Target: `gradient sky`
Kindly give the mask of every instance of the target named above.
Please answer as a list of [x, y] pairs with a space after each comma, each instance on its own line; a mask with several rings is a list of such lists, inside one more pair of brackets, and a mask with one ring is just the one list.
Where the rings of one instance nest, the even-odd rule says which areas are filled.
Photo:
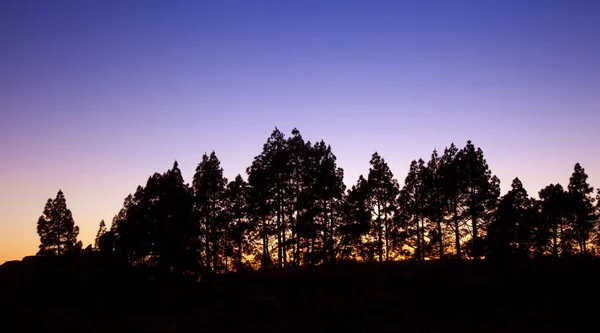
[[306, 140], [324, 140], [331, 145], [350, 186], [361, 173], [367, 174], [371, 154], [377, 149], [402, 183], [412, 159], [428, 158], [434, 147], [441, 150], [454, 141], [461, 148], [469, 138], [483, 149], [492, 171], [501, 179], [503, 194], [517, 175], [531, 195], [549, 183], [566, 184], [576, 162], [583, 164], [593, 186], [600, 187], [600, 1], [295, 1], [32, 1], [2, 0], [0, 10], [0, 263], [36, 253], [39, 240], [35, 227], [46, 200], [62, 188], [85, 245], [92, 243], [101, 218], [109, 222], [122, 206], [123, 199], [155, 171], [165, 172], [176, 158], [188, 183], [203, 153], [215, 150], [229, 179], [245, 171], [275, 126], [287, 134], [297, 126]]

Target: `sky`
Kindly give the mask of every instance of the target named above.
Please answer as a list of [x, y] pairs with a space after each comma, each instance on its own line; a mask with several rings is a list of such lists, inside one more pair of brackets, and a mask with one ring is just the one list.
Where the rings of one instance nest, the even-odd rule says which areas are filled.
[[203, 154], [215, 151], [229, 180], [243, 173], [275, 127], [287, 134], [296, 126], [306, 140], [330, 143], [350, 187], [361, 174], [368, 174], [370, 156], [377, 150], [402, 184], [411, 160], [429, 157], [434, 147], [441, 151], [452, 142], [462, 148], [469, 139], [482, 148], [493, 173], [499, 177], [503, 194], [517, 175], [531, 196], [550, 183], [567, 184], [575, 162], [581, 162], [593, 187], [600, 187], [600, 101], [600, 1], [364, 1], [342, 0], [314, 1], [99, 1], [0, 1], [0, 263], [36, 254], [39, 241], [35, 226], [47, 200], [63, 190], [85, 246], [93, 242], [100, 220], [111, 221], [127, 197], [154, 172], [166, 172], [176, 159], [188, 183]]

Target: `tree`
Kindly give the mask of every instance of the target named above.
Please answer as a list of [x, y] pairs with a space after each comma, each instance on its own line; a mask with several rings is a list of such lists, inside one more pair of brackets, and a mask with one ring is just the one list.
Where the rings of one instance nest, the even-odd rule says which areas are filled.
[[451, 217], [446, 222], [450, 225], [454, 232], [454, 247], [456, 258], [462, 259], [461, 242], [461, 211], [463, 198], [462, 194], [463, 192], [460, 187], [463, 183], [460, 178], [459, 165], [457, 157], [458, 150], [453, 142], [449, 147], [445, 148], [444, 152], [441, 158], [439, 168], [439, 178], [443, 201], [443, 215]]
[[225, 225], [223, 217], [224, 202], [227, 179], [223, 177], [223, 170], [217, 157], [214, 151], [210, 155], [204, 154], [201, 161], [197, 167], [193, 179], [193, 187], [195, 202], [195, 209], [200, 219], [200, 223], [205, 253], [205, 265], [208, 272], [214, 271], [215, 273], [219, 268], [219, 262], [223, 254], [222, 239], [225, 233]]
[[[414, 218], [412, 215], [413, 211], [411, 195], [406, 188], [401, 189], [397, 198], [397, 211], [394, 217], [392, 226], [390, 230], [391, 234], [390, 233], [391, 246], [394, 250], [395, 258], [400, 257], [405, 258], [412, 254], [407, 249], [405, 245], [410, 245], [406, 242], [411, 238], [414, 233]], [[419, 259], [416, 255], [415, 258]]]
[[243, 268], [243, 260], [244, 248], [247, 247], [247, 234], [250, 228], [247, 217], [248, 207], [247, 209], [248, 184], [242, 179], [241, 175], [238, 174], [235, 179], [228, 184], [226, 189], [227, 209], [230, 222], [228, 237], [231, 244], [232, 252], [235, 252], [235, 262], [236, 270], [239, 271]]
[[264, 156], [261, 154], [254, 158], [251, 166], [246, 169], [248, 176], [249, 193], [248, 200], [248, 209], [250, 222], [255, 228], [259, 230], [262, 246], [257, 256], [260, 257], [260, 266], [264, 268], [272, 266], [272, 260], [269, 249], [269, 238], [271, 231], [271, 226], [268, 222], [270, 216], [273, 210], [273, 206], [270, 197], [269, 186], [264, 163]]
[[435, 222], [436, 228], [432, 230], [432, 239], [437, 240], [438, 250], [438, 255], [441, 260], [444, 256], [444, 248], [443, 237], [444, 235], [442, 227], [444, 221], [445, 203], [446, 198], [444, 196], [443, 180], [441, 170], [442, 164], [442, 160], [438, 155], [437, 150], [434, 150], [429, 161], [428, 162], [423, 173], [423, 183], [426, 205], [425, 214], [429, 220]]
[[156, 173], [149, 178], [144, 187], [138, 186], [134, 195], [129, 195], [125, 200], [123, 208], [113, 221], [115, 240], [116, 251], [127, 256], [128, 260], [136, 266], [144, 266], [156, 268], [161, 272], [173, 272], [181, 274], [195, 270], [198, 258], [198, 226], [193, 217], [193, 198], [191, 190], [184, 182], [176, 160], [172, 168], [163, 174]]
[[595, 216], [593, 206], [593, 199], [592, 197], [593, 189], [587, 181], [588, 177], [583, 167], [579, 163], [575, 163], [574, 171], [570, 179], [568, 187], [568, 193], [572, 211], [571, 225], [581, 254], [587, 254], [587, 243], [590, 238], [590, 233], [594, 228]]
[[399, 197], [408, 202], [401, 202], [400, 205], [404, 205], [408, 211], [414, 226], [412, 232], [416, 237], [414, 246], [414, 257], [418, 260], [422, 260], [425, 258], [424, 229], [425, 199], [425, 192], [423, 184], [423, 179], [425, 163], [421, 158], [419, 161], [413, 160], [410, 165], [409, 171], [405, 179], [405, 184], [402, 191], [405, 192]]
[[342, 199], [345, 188], [343, 181], [343, 169], [337, 167], [336, 161], [336, 157], [332, 152], [331, 147], [321, 140], [320, 142], [314, 145], [312, 151], [314, 155], [312, 173], [315, 180], [313, 189], [317, 203], [315, 214], [316, 212], [320, 220], [321, 242], [321, 250], [318, 256], [326, 263], [335, 260], [334, 247], [334, 235], [336, 226], [335, 224], [341, 209], [337, 202]]
[[371, 212], [369, 206], [369, 187], [366, 179], [360, 174], [358, 182], [349, 189], [344, 201], [344, 216], [342, 225], [340, 225], [338, 231], [340, 239], [340, 249], [339, 253], [341, 261], [356, 261], [366, 252], [363, 248], [362, 238], [370, 231]]
[[568, 226], [564, 223], [569, 211], [567, 194], [560, 184], [551, 184], [539, 191], [540, 218], [542, 223], [549, 231], [551, 253], [554, 258], [558, 258], [561, 255], [569, 252], [569, 245]]
[[476, 260], [480, 258], [482, 250], [482, 245], [480, 242], [480, 230], [485, 228], [485, 223], [490, 220], [494, 207], [496, 206], [498, 197], [500, 193], [500, 181], [496, 176], [492, 176], [491, 172], [484, 157], [481, 148], [476, 149], [470, 140], [469, 140], [464, 148], [457, 153], [458, 167], [460, 175], [459, 179], [463, 183], [458, 187], [464, 191], [464, 196], [465, 212], [471, 223], [470, 227], [472, 231], [470, 244], [472, 257]]
[[303, 139], [298, 129], [294, 128], [291, 137], [287, 139], [287, 144], [289, 163], [289, 184], [286, 192], [288, 203], [288, 220], [290, 224], [291, 239], [289, 242], [292, 246], [292, 256], [294, 265], [300, 265], [300, 239], [298, 231], [298, 225], [301, 218], [301, 211], [302, 207], [300, 199], [303, 191], [305, 191], [304, 173], [306, 172], [308, 161], [308, 152], [310, 148]]
[[[374, 206], [372, 210], [376, 216], [375, 221], [375, 226], [377, 241], [377, 249], [379, 261], [383, 261], [383, 249], [385, 246], [385, 260], [389, 261], [389, 239], [393, 216], [397, 209], [396, 201], [399, 191], [399, 186], [397, 180], [393, 178], [393, 174], [384, 159], [375, 152], [370, 161], [371, 168], [369, 169], [368, 184], [373, 201]], [[386, 236], [383, 238], [383, 233]]]
[[104, 220], [101, 220], [99, 225], [99, 229], [96, 236], [94, 244], [94, 248], [97, 249], [99, 249], [100, 238], [107, 232], [106, 226]]
[[504, 260], [517, 257], [522, 258], [526, 258], [530, 256], [531, 242], [533, 234], [534, 208], [533, 202], [529, 197], [520, 180], [516, 177], [512, 183], [510, 191], [502, 197], [495, 215], [495, 218], [489, 226], [487, 238], [488, 246], [488, 254], [491, 258]]
[[62, 190], [59, 190], [55, 199], [48, 199], [44, 209], [43, 213], [38, 220], [37, 227], [37, 231], [40, 237], [39, 255], [62, 255], [68, 252], [81, 248], [81, 243], [76, 240], [79, 233], [79, 227], [75, 225], [71, 212], [67, 207], [66, 200]]
[[277, 239], [277, 253], [278, 267], [284, 267], [287, 263], [287, 255], [286, 232], [287, 228], [286, 221], [286, 211], [287, 201], [286, 190], [289, 179], [289, 152], [287, 148], [287, 142], [283, 133], [275, 128], [271, 135], [263, 147], [263, 161], [269, 186], [269, 196], [274, 205], [276, 217], [275, 228]]

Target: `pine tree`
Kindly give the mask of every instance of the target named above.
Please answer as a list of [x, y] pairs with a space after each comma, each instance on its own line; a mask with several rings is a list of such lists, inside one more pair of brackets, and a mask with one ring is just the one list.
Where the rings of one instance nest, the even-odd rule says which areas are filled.
[[67, 207], [66, 200], [62, 191], [63, 190], [59, 190], [55, 199], [48, 199], [44, 209], [43, 215], [38, 219], [37, 230], [41, 240], [39, 255], [51, 255], [55, 254], [60, 256], [81, 247], [81, 243], [76, 240], [79, 233], [79, 227], [75, 225], [71, 212]]
[[483, 155], [481, 148], [476, 148], [469, 139], [466, 145], [457, 155], [459, 173], [462, 183], [460, 187], [464, 192], [466, 214], [471, 222], [470, 226], [472, 231], [470, 245], [471, 254], [474, 259], [479, 259], [482, 253], [482, 245], [480, 241], [480, 231], [485, 228], [485, 223], [489, 221], [491, 217], [491, 213], [496, 205], [500, 192], [500, 184], [497, 176], [492, 176], [491, 172]]
[[287, 253], [286, 232], [287, 228], [286, 219], [287, 201], [286, 190], [290, 175], [289, 154], [287, 142], [283, 133], [275, 128], [271, 135], [267, 140], [263, 148], [264, 165], [266, 168], [266, 175], [270, 186], [269, 191], [274, 204], [276, 217], [275, 226], [277, 241], [277, 253], [278, 267], [284, 267], [287, 263]]
[[442, 176], [441, 171], [441, 166], [442, 160], [438, 155], [437, 150], [434, 150], [429, 161], [427, 163], [423, 181], [426, 204], [426, 210], [425, 214], [429, 220], [435, 224], [436, 228], [431, 231], [431, 238], [437, 241], [438, 255], [441, 260], [444, 256], [444, 247], [443, 238], [444, 234], [442, 226], [444, 221], [445, 201]]
[[400, 256], [405, 258], [412, 254], [406, 249], [407, 241], [410, 240], [415, 231], [414, 226], [412, 199], [410, 194], [406, 187], [401, 189], [397, 198], [397, 211], [394, 217], [392, 227], [390, 231], [391, 246], [394, 250], [396, 257]]
[[568, 213], [568, 196], [560, 184], [551, 184], [539, 191], [541, 222], [546, 229], [548, 229], [549, 241], [552, 255], [555, 259], [569, 251], [569, 245], [568, 227], [565, 223]]
[[530, 256], [531, 243], [533, 232], [533, 202], [529, 197], [520, 180], [516, 177], [512, 183], [510, 191], [501, 198], [495, 218], [488, 228], [487, 241], [489, 245], [488, 250], [488, 254], [491, 258], [502, 259], [503, 260], [516, 257], [525, 258]]
[[371, 214], [369, 206], [369, 187], [366, 179], [360, 174], [358, 182], [349, 189], [344, 201], [344, 213], [343, 224], [339, 227], [340, 245], [340, 258], [344, 261], [354, 261], [358, 260], [360, 256], [366, 253], [362, 241], [363, 237], [367, 235], [370, 229]]
[[461, 186], [462, 184], [457, 157], [458, 149], [453, 143], [445, 149], [440, 161], [439, 170], [439, 177], [441, 190], [443, 199], [444, 215], [450, 217], [448, 224], [454, 232], [454, 249], [457, 260], [462, 258], [461, 243], [461, 210], [463, 199]]
[[330, 146], [326, 145], [324, 141], [320, 141], [319, 143], [315, 144], [312, 151], [315, 155], [313, 172], [314, 172], [315, 181], [313, 189], [315, 192], [315, 198], [317, 201], [316, 211], [318, 212], [318, 219], [320, 219], [321, 243], [321, 250], [318, 256], [326, 263], [335, 260], [334, 245], [334, 236], [337, 217], [342, 214], [338, 210], [338, 201], [342, 199], [345, 188], [343, 181], [343, 170], [337, 167], [336, 158]]
[[590, 234], [594, 228], [595, 216], [593, 208], [593, 199], [592, 197], [593, 189], [587, 181], [588, 177], [583, 167], [578, 163], [576, 163], [573, 174], [570, 178], [568, 189], [569, 198], [571, 206], [572, 217], [570, 223], [574, 232], [574, 236], [579, 248], [581, 254], [587, 254], [587, 244], [590, 238]]
[[193, 217], [193, 198], [191, 190], [184, 182], [176, 160], [172, 168], [163, 174], [156, 173], [149, 177], [145, 186], [138, 186], [134, 195], [129, 195], [125, 200], [123, 208], [113, 220], [110, 233], [114, 234], [116, 251], [125, 255], [133, 265], [154, 267], [161, 272], [167, 272], [171, 271], [177, 274], [195, 270], [198, 257], [197, 248], [198, 229], [197, 224]]
[[420, 158], [419, 161], [413, 160], [410, 165], [409, 171], [405, 179], [405, 184], [403, 188], [404, 194], [402, 197], [409, 201], [405, 203], [405, 205], [413, 222], [412, 234], [415, 236], [414, 253], [415, 259], [420, 260], [424, 259], [425, 255], [424, 252], [424, 219], [425, 201], [423, 183], [422, 184], [423, 177], [424, 161]]
[[201, 161], [198, 165], [193, 178], [193, 189], [195, 201], [195, 209], [200, 219], [200, 226], [202, 234], [205, 256], [205, 267], [208, 272], [217, 272], [221, 266], [220, 261], [223, 254], [222, 239], [225, 227], [222, 213], [224, 202], [225, 190], [227, 183], [227, 179], [223, 177], [223, 170], [217, 157], [214, 151], [210, 155], [204, 154]]
[[271, 226], [269, 222], [270, 217], [273, 211], [272, 201], [270, 199], [270, 187], [267, 175], [267, 171], [264, 162], [264, 156], [261, 154], [254, 158], [251, 166], [246, 169], [248, 177], [249, 192], [248, 203], [249, 219], [254, 228], [259, 232], [262, 244], [258, 257], [260, 257], [260, 266], [264, 268], [272, 266], [272, 260], [269, 248], [269, 242], [271, 231]]
[[157, 220], [162, 237], [158, 238], [163, 246], [159, 253], [162, 264], [168, 269], [180, 274], [186, 271], [194, 269], [198, 262], [198, 249], [197, 240], [199, 236], [199, 228], [193, 214], [194, 199], [192, 189], [185, 183], [178, 165], [177, 161], [175, 161], [172, 168], [165, 173], [162, 178], [159, 200], [160, 207], [157, 216], [161, 216]]
[[96, 236], [94, 244], [94, 248], [97, 250], [99, 249], [100, 245], [100, 240], [103, 235], [107, 232], [106, 226], [104, 220], [101, 220], [99, 225], [99, 229]]
[[370, 163], [371, 167], [369, 171], [368, 179], [368, 183], [373, 200], [374, 207], [372, 209], [375, 215], [375, 226], [377, 241], [377, 249], [379, 261], [383, 261], [383, 250], [385, 247], [385, 260], [389, 261], [389, 239], [393, 216], [397, 209], [396, 204], [396, 199], [399, 192], [399, 186], [397, 180], [393, 178], [393, 174], [384, 159], [375, 152], [372, 156]]
[[300, 199], [303, 191], [305, 191], [304, 174], [306, 172], [307, 162], [308, 148], [298, 129], [294, 128], [291, 137], [287, 139], [287, 145], [289, 161], [289, 184], [286, 192], [288, 204], [288, 220], [290, 225], [291, 239], [292, 253], [293, 265], [300, 265], [300, 239], [298, 231], [298, 224], [301, 219], [301, 203]]
[[248, 210], [247, 206], [248, 196], [248, 186], [239, 173], [235, 179], [228, 184], [226, 189], [227, 209], [230, 221], [229, 234], [228, 232], [230, 247], [234, 255], [234, 260], [237, 271], [241, 271], [243, 267], [243, 260], [244, 250], [247, 246], [248, 238], [248, 232], [250, 228], [247, 216]]

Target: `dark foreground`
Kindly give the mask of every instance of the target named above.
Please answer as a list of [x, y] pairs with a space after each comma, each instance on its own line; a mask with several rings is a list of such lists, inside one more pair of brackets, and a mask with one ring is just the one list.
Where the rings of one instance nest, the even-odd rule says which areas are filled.
[[564, 332], [588, 331], [597, 329], [599, 292], [597, 287], [600, 270], [600, 261], [593, 259], [582, 260], [540, 261], [502, 266], [488, 262], [452, 261], [401, 262], [384, 264], [341, 264], [330, 267], [295, 268], [219, 276], [199, 283], [170, 279], [148, 280], [139, 272], [108, 262], [95, 260], [76, 264], [44, 260], [8, 263], [0, 267], [0, 305], [2, 309], [0, 331], [7, 332], [304, 332]]

